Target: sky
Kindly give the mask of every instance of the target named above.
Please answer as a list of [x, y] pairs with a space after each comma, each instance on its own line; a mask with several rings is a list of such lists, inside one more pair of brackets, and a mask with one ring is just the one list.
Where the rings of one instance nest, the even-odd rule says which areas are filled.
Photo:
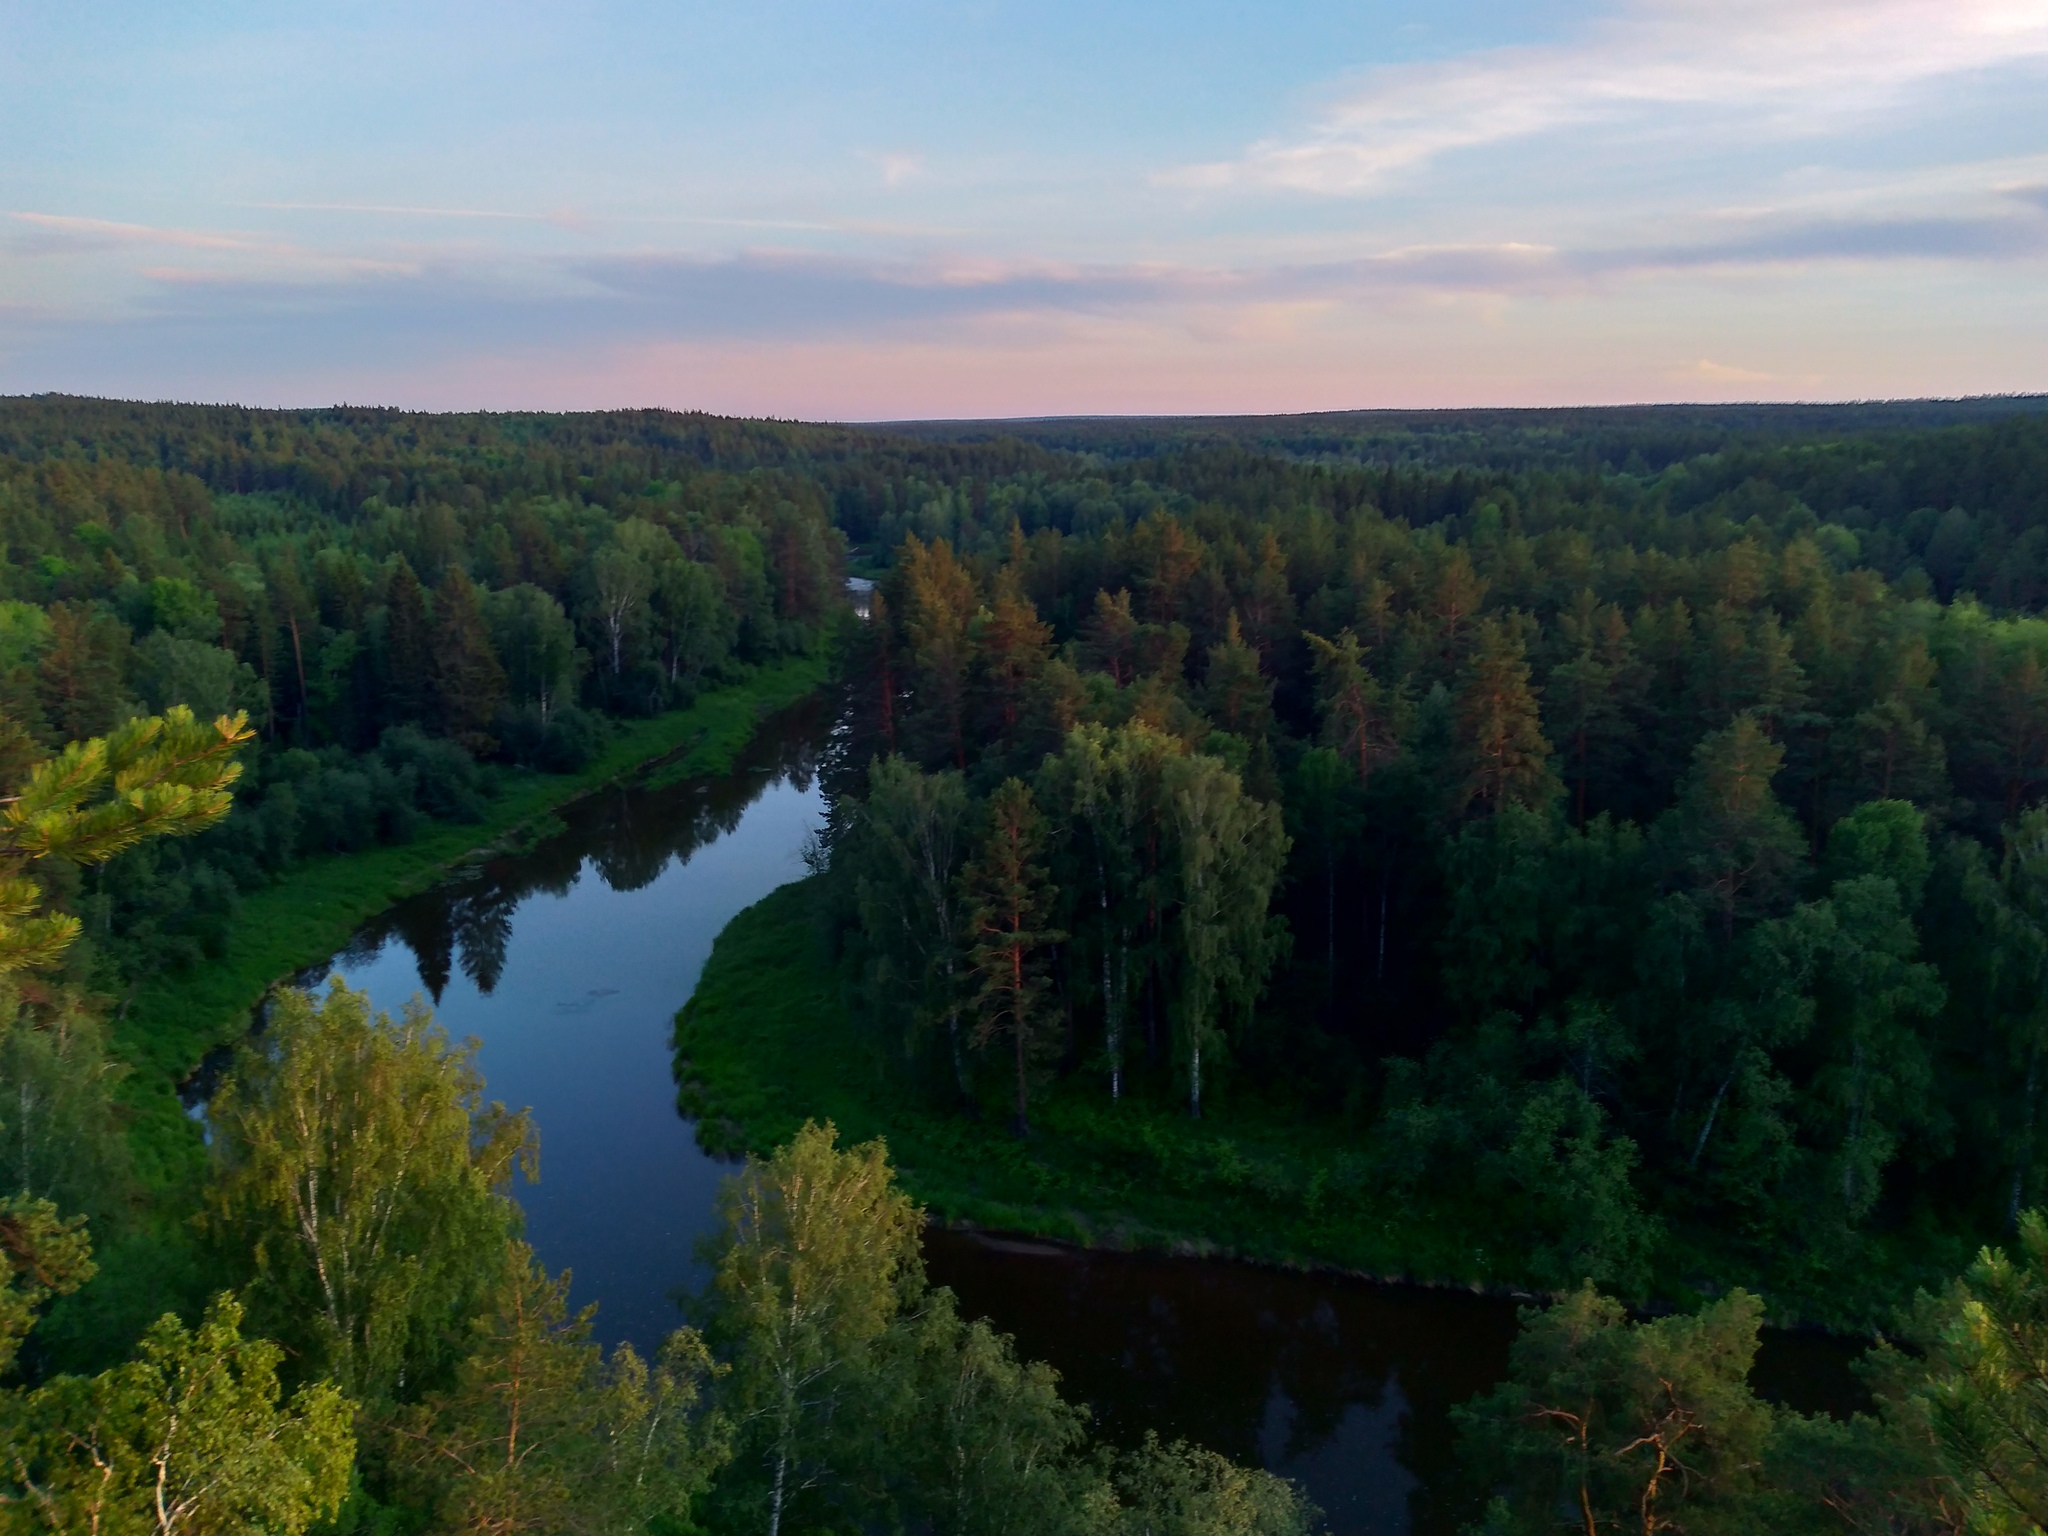
[[270, 405], [378, 404], [433, 409], [677, 408], [834, 420], [1957, 395], [2048, 390], [2048, 0], [1268, 0], [836, 0], [361, 1], [320, 7], [236, 0], [0, 0], [0, 394], [48, 391]]

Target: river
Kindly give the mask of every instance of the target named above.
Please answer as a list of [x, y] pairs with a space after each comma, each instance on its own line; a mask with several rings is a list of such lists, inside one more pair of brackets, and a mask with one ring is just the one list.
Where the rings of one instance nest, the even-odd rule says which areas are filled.
[[[495, 859], [397, 906], [363, 929], [330, 968], [391, 1011], [423, 992], [453, 1035], [477, 1037], [490, 1097], [532, 1109], [542, 1135], [542, 1180], [516, 1189], [534, 1248], [550, 1267], [573, 1269], [575, 1300], [599, 1302], [598, 1335], [648, 1348], [680, 1320], [674, 1295], [702, 1280], [694, 1245], [713, 1224], [713, 1193], [729, 1167], [703, 1154], [675, 1106], [669, 1029], [726, 922], [776, 886], [802, 875], [801, 849], [824, 812], [815, 770], [831, 721], [816, 699], [771, 719], [728, 776], [653, 787], [615, 786], [562, 810], [564, 829], [527, 853]], [[1332, 1536], [1448, 1535], [1471, 1510], [1453, 1496], [1451, 1407], [1500, 1378], [1516, 1326], [1513, 1305], [1496, 1298], [1207, 1261], [1068, 1250], [1052, 1245], [934, 1230], [925, 1244], [931, 1277], [957, 1291], [964, 1309], [1017, 1336], [1022, 1353], [1051, 1361], [1109, 1438], [1128, 1444], [1151, 1427], [1297, 1477], [1326, 1512]], [[1800, 1407], [1831, 1406], [1855, 1395], [1838, 1342], [1773, 1335], [1759, 1364], [1759, 1385]]]

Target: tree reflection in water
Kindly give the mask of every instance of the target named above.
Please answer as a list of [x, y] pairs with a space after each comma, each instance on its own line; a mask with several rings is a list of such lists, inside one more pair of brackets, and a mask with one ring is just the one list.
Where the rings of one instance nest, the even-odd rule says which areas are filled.
[[[777, 716], [763, 728], [726, 776], [662, 783], [658, 767], [647, 775], [656, 785], [623, 780], [561, 809], [564, 829], [530, 850], [465, 868], [434, 887], [404, 900], [364, 926], [334, 963], [353, 971], [370, 962], [394, 939], [410, 948], [430, 998], [437, 1006], [456, 967], [486, 996], [492, 993], [503, 973], [515, 909], [535, 894], [565, 895], [583, 878], [586, 865], [613, 891], [632, 892], [652, 884], [669, 867], [736, 828], [746, 809], [768, 785], [784, 777], [806, 792], [817, 774], [822, 717], [831, 705], [817, 696]], [[307, 975], [317, 981], [333, 967], [323, 965]]]

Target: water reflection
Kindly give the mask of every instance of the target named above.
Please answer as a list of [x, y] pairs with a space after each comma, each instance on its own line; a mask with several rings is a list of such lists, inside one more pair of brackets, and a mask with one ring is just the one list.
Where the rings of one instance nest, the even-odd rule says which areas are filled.
[[1517, 1324], [1511, 1303], [1461, 1292], [1375, 1285], [1230, 1263], [1084, 1251], [935, 1230], [926, 1239], [931, 1278], [956, 1289], [966, 1313], [983, 1316], [1017, 1337], [1021, 1353], [1048, 1360], [1062, 1373], [1067, 1393], [1091, 1405], [1099, 1431], [1118, 1443], [1132, 1444], [1149, 1428], [1197, 1442], [1300, 1479], [1323, 1508], [1335, 1536], [1451, 1532], [1478, 1511], [1452, 1493], [1455, 1440], [1448, 1409], [1499, 1380]]
[[332, 965], [392, 1011], [418, 991], [427, 995], [453, 1036], [476, 1036], [490, 1097], [532, 1109], [542, 1137], [542, 1181], [517, 1188], [530, 1239], [549, 1266], [574, 1269], [576, 1301], [598, 1301], [598, 1334], [649, 1348], [680, 1319], [671, 1292], [695, 1279], [694, 1241], [710, 1225], [716, 1184], [728, 1170], [703, 1154], [676, 1109], [670, 1043], [672, 1014], [692, 990], [715, 937], [738, 911], [804, 871], [798, 855], [823, 812], [815, 774], [831, 718], [816, 699], [769, 722], [728, 776], [666, 784], [613, 786], [561, 811], [562, 829], [529, 851], [491, 860], [401, 903], [365, 927]]
[[737, 830], [748, 811], [771, 786], [786, 786], [806, 798], [814, 797], [818, 760], [830, 722], [823, 699], [808, 699], [768, 724], [727, 777], [687, 780], [654, 788], [624, 782], [574, 803], [561, 812], [563, 830], [522, 854], [491, 859], [400, 903], [361, 928], [333, 964], [352, 971], [372, 963], [394, 939], [411, 952], [422, 987], [438, 1005], [457, 967], [481, 996], [492, 995], [504, 974], [517, 909], [537, 895], [566, 899], [589, 869], [614, 893], [644, 891], [674, 865], [687, 864], [698, 850]]
[[[1481, 1513], [1479, 1497], [1459, 1484], [1452, 1407], [1494, 1386], [1505, 1373], [1519, 1318], [1514, 1301], [1462, 1291], [1386, 1284], [1223, 1261], [1090, 1251], [979, 1234], [933, 1229], [924, 1244], [930, 1278], [957, 1291], [963, 1311], [1017, 1337], [1020, 1354], [1046, 1360], [1061, 1372], [1066, 1394], [1091, 1406], [1098, 1430], [1118, 1444], [1133, 1444], [1150, 1428], [1296, 1478], [1325, 1511], [1331, 1536], [1449, 1536]], [[1850, 1366], [1862, 1346], [1834, 1336], [1766, 1330], [1752, 1380], [1760, 1394], [1801, 1411], [1844, 1414], [1870, 1405]]]

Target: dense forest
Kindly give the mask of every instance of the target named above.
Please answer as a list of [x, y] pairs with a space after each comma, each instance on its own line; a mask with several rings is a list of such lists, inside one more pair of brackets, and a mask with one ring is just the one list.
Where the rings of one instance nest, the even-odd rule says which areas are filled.
[[[37, 397], [0, 403], [0, 777], [8, 782], [0, 909], [0, 1174], [5, 1174], [6, 1522], [57, 1530], [564, 1530], [1295, 1531], [1312, 1517], [1285, 1485], [1181, 1445], [1101, 1450], [1048, 1377], [922, 1282], [912, 1208], [880, 1154], [811, 1128], [729, 1186], [713, 1285], [657, 1360], [601, 1352], [520, 1240], [509, 1186], [531, 1168], [534, 1139], [423, 1012], [375, 1019], [357, 994], [279, 995], [268, 1032], [228, 1072], [193, 1179], [136, 1167], [107, 1030], [148, 978], [204, 970], [247, 894], [307, 861], [474, 819], [522, 776], [576, 770], [619, 728], [779, 658], [836, 646], [847, 699], [817, 866], [849, 992], [878, 1057], [931, 1109], [1030, 1137], [1047, 1097], [1165, 1106], [1212, 1120], [1249, 1104], [1337, 1128], [1357, 1152], [1330, 1208], [1362, 1215], [1384, 1200], [1481, 1213], [1521, 1284], [1565, 1298], [1529, 1321], [1510, 1382], [1468, 1413], [1473, 1472], [1497, 1529], [1675, 1529], [2033, 1529], [2047, 1512], [2035, 1442], [2048, 1245], [2048, 914], [2048, 419], [2041, 402], [846, 429], [644, 413], [567, 418], [167, 407]], [[1762, 1308], [1851, 1293], [1866, 1317], [1962, 1270], [1980, 1242], [2008, 1243], [1894, 1325], [1912, 1347], [1871, 1367], [1881, 1415], [1841, 1427], [1769, 1409], [1744, 1384]], [[1718, 1295], [1703, 1311], [1642, 1323], [1582, 1281], [1633, 1303]], [[876, 579], [865, 623], [847, 618], [847, 571]]]
[[1713, 1249], [1717, 1271], [1821, 1290], [1887, 1240], [2006, 1231], [2041, 1191], [2044, 927], [2048, 906], [2048, 630], [2038, 618], [2048, 540], [2048, 423], [2019, 414], [1997, 423], [1792, 442], [1740, 439], [1657, 470], [1350, 467], [1208, 443], [1124, 461], [1093, 494], [1022, 474], [914, 519], [886, 514], [848, 530], [890, 547], [890, 564], [851, 663], [854, 719], [829, 854], [876, 1018], [941, 1099], [998, 1096], [1021, 1130], [1041, 1082], [1090, 1080], [1102, 1096], [1254, 1094], [1355, 1123], [1373, 1184], [1495, 1204], [1532, 1280], [1641, 1286], [1673, 1244]]

